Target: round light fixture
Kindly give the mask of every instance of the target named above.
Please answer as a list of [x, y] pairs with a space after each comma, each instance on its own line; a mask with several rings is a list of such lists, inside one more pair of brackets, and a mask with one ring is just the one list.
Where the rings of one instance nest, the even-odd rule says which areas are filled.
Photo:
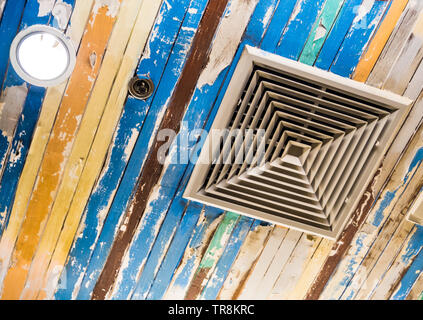
[[46, 87], [53, 86], [61, 83], [69, 77], [72, 72], [75, 65], [76, 57], [76, 52], [70, 40], [59, 30], [52, 27], [41, 25], [34, 25], [18, 33], [12, 43], [10, 51], [10, 57], [12, 65], [18, 75], [25, 81], [34, 85]]

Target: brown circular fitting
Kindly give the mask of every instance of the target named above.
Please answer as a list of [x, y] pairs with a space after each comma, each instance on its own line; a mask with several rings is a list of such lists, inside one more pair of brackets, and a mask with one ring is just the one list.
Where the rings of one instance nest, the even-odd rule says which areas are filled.
[[129, 83], [128, 88], [130, 95], [137, 99], [144, 100], [151, 96], [154, 90], [154, 85], [150, 78], [139, 78], [136, 76], [131, 79]]

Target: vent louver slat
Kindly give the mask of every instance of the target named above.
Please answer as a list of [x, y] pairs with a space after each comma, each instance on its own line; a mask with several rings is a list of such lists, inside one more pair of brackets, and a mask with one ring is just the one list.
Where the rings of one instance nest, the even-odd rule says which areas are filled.
[[333, 239], [338, 236], [377, 167], [410, 105], [408, 99], [386, 92], [250, 47], [246, 47], [237, 66], [203, 149], [184, 194], [186, 198]]

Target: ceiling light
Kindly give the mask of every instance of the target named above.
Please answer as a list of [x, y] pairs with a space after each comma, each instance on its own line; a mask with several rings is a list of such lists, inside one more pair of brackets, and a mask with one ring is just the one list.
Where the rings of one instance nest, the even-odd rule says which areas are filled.
[[52, 27], [40, 25], [34, 25], [18, 33], [12, 43], [10, 51], [10, 57], [12, 65], [18, 75], [25, 81], [34, 85], [46, 87], [53, 86], [61, 83], [67, 79], [72, 72], [75, 65], [76, 53], [71, 41], [59, 30]]

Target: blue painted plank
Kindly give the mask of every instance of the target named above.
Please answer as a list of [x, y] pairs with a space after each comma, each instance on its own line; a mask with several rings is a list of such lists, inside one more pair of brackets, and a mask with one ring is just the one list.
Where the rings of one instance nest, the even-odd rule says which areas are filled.
[[341, 10], [335, 23], [327, 38], [315, 63], [315, 66], [322, 69], [327, 70], [331, 67], [332, 63], [336, 56], [341, 45], [351, 26], [353, 21], [356, 16], [358, 7], [362, 2], [362, 0], [347, 0]]
[[[190, 2], [186, 0], [180, 1], [164, 1], [160, 9], [159, 14], [150, 36], [147, 52], [140, 61], [137, 73], [140, 77], [147, 76], [158, 86], [154, 95], [145, 101], [137, 101], [137, 110], [148, 110], [147, 120], [157, 115], [160, 108], [166, 104], [166, 98], [173, 89], [175, 84], [171, 81], [161, 81], [164, 68], [169, 63], [168, 72], [177, 77], [178, 71], [168, 60], [168, 55], [172, 50], [177, 35], [183, 21]], [[147, 149], [143, 142], [137, 142], [133, 152], [137, 156], [132, 156], [119, 183], [119, 188], [116, 195], [111, 194], [116, 188], [115, 179], [110, 186], [102, 185], [105, 189], [100, 191], [104, 193], [104, 198], [99, 201], [100, 207], [106, 205], [113, 198], [113, 203], [102, 227], [100, 237], [91, 245], [95, 246], [78, 295], [77, 299], [89, 299], [97, 279], [102, 269], [112, 244], [116, 228], [125, 209], [140, 172], [142, 163]], [[88, 204], [91, 211], [87, 212], [87, 216], [96, 215], [98, 211]], [[115, 171], [115, 163], [110, 163], [109, 172], [115, 172], [120, 175], [122, 171]], [[156, 124], [144, 121], [142, 127], [154, 128]], [[85, 246], [88, 250], [92, 250], [90, 246]], [[177, 52], [172, 59], [176, 59]], [[162, 53], [157, 55], [154, 53]]]
[[368, 13], [364, 15], [362, 19], [356, 19], [353, 23], [330, 69], [330, 71], [337, 74], [348, 78], [353, 72], [371, 37], [385, 13], [389, 3], [388, 1], [375, 1], [374, 5]]
[[223, 284], [228, 274], [250, 229], [251, 227], [254, 231], [255, 227], [259, 225], [259, 221], [255, 221], [248, 217], [242, 216], [234, 229], [222, 255], [217, 264], [211, 276], [203, 290], [200, 296], [200, 299], [210, 300], [214, 300], [216, 299]]
[[[137, 162], [138, 169], [135, 171], [139, 172], [142, 162], [148, 151], [144, 146], [149, 144], [149, 140], [154, 135], [157, 128], [156, 124], [160, 119], [160, 115], [166, 107], [168, 98], [174, 89], [187, 56], [187, 48], [190, 48], [191, 44], [207, 3], [207, 1], [201, 0], [195, 0], [191, 4], [187, 15], [184, 20], [182, 27], [167, 67], [163, 76], [164, 81], [163, 84], [156, 94], [156, 99], [147, 117], [146, 122], [141, 132], [134, 150], [134, 154], [131, 159], [129, 165]], [[176, 191], [176, 185], [174, 187], [158, 191], [157, 196], [150, 206], [151, 210], [146, 210], [143, 216], [143, 220], [142, 225], [145, 231], [139, 233], [139, 239], [141, 246], [134, 245], [130, 249], [128, 254], [130, 258], [127, 264], [127, 268], [122, 271], [121, 278], [121, 282], [115, 286], [119, 296], [127, 297], [133, 289], [137, 280], [138, 269], [148, 255], [155, 238], [157, 231], [158, 233], [156, 222], [162, 220], [169, 207], [161, 205], [164, 197], [168, 197], [172, 198]], [[126, 205], [130, 200], [130, 193], [129, 187], [134, 187], [134, 184], [128, 186], [127, 191], [120, 188], [113, 204], [111, 210], [120, 210], [117, 212], [124, 212]], [[127, 170], [124, 178], [133, 175], [134, 171]], [[185, 204], [180, 209], [182, 214]], [[120, 195], [119, 202], [116, 201]], [[118, 193], [123, 190], [125, 193]], [[124, 203], [121, 202], [123, 197]]]
[[[0, 78], [1, 84], [3, 84], [6, 71], [8, 66], [10, 46], [17, 32], [20, 25], [26, 0], [16, 0], [12, 1], [7, 1], [0, 24]], [[4, 88], [0, 84], [0, 89]]]
[[[413, 236], [407, 248], [407, 252], [414, 252], [414, 254], [409, 254], [402, 258], [405, 265], [406, 265], [414, 255], [414, 260], [400, 281], [398, 289], [393, 295], [390, 299], [395, 300], [402, 300], [406, 299], [412, 288], [417, 279], [423, 270], [423, 252], [422, 248], [423, 242], [423, 226], [416, 226], [417, 230]], [[418, 252], [417, 256], [415, 256], [415, 252]]]
[[[247, 28], [245, 40], [248, 42], [248, 35], [252, 33], [252, 39], [251, 43], [245, 43], [254, 46], [258, 46], [262, 49], [268, 51], [274, 51], [277, 44], [281, 39], [287, 25], [290, 17], [293, 11], [296, 6], [297, 0], [281, 0], [273, 3], [273, 7], [268, 7], [273, 9], [274, 13], [270, 21], [269, 25], [265, 28], [261, 28], [250, 23], [250, 24]], [[258, 5], [256, 10], [258, 15], [261, 14], [266, 16], [267, 12], [258, 11], [258, 8], [262, 7], [265, 2], [261, 0]], [[262, 39], [257, 39], [261, 32], [262, 34]], [[275, 7], [277, 4], [277, 9], [275, 12]]]
[[[185, 294], [190, 282], [198, 266], [201, 252], [197, 252], [197, 249], [204, 245], [208, 239], [206, 238], [209, 228], [211, 228], [212, 224], [217, 218], [223, 214], [223, 211], [210, 207], [206, 207], [204, 214], [204, 220], [196, 226], [192, 233], [188, 248], [184, 251], [190, 253], [190, 255], [182, 269], [177, 276], [173, 277], [173, 273], [172, 271], [173, 283], [172, 289], [179, 291], [183, 290]], [[168, 260], [173, 256], [167, 254], [160, 268], [168, 268]], [[162, 287], [168, 287], [171, 279], [169, 279], [169, 283], [167, 283], [161, 279], [160, 274], [155, 281], [160, 281]], [[156, 289], [151, 289], [150, 294], [155, 294]], [[153, 287], [156, 286], [154, 282]], [[182, 300], [183, 296], [180, 297]]]
[[[155, 214], [145, 213], [143, 219], [148, 220], [149, 228], [145, 227], [133, 241], [129, 250], [131, 257], [137, 257], [137, 259], [130, 258], [127, 268], [123, 271], [122, 282], [128, 288], [129, 279], [135, 279], [144, 260], [139, 258], [140, 254], [135, 248], [141, 247], [145, 248], [145, 242], [147, 238], [151, 242], [155, 238], [150, 234], [154, 228], [171, 204], [174, 194], [169, 192], [179, 185], [187, 166], [183, 164], [170, 164], [165, 171], [159, 192], [161, 198], [159, 203], [154, 202], [150, 204], [150, 207], [157, 211]], [[208, 110], [204, 108], [208, 101], [212, 105], [226, 74], [223, 71], [212, 86], [206, 85], [202, 89], [197, 89], [184, 117], [179, 136], [187, 133], [199, 128], [203, 127], [208, 115]], [[163, 243], [159, 241], [156, 246], [155, 254], [150, 254], [148, 265], [151, 266], [151, 270], [157, 270], [158, 266], [161, 262], [162, 253], [160, 250], [164, 243], [169, 243], [174, 231], [174, 227], [173, 223], [169, 223], [168, 225], [164, 224], [161, 231]], [[245, 37], [250, 44], [255, 38], [257, 43], [266, 29], [266, 24], [263, 24], [263, 15], [257, 14], [249, 21], [262, 29], [255, 29], [256, 34], [250, 30]], [[146, 271], [146, 266], [141, 275], [141, 281], [138, 285], [134, 298], [144, 298], [147, 294], [148, 290], [151, 285], [149, 279], [154, 278], [151, 274], [143, 276]], [[178, 194], [173, 201], [173, 203], [179, 203], [182, 209], [187, 202], [182, 196], [184, 188], [179, 188]], [[180, 209], [168, 213], [168, 216], [172, 213], [176, 215], [172, 221], [180, 221], [179, 216], [184, 212]], [[262, 4], [262, 6], [258, 6], [256, 10], [262, 14], [264, 10], [268, 10], [268, 5]], [[184, 187], [190, 175], [185, 175], [184, 181], [181, 185]], [[172, 148], [179, 148], [176, 141], [172, 146], [169, 154], [172, 154]], [[122, 298], [128, 293], [124, 290], [125, 294], [120, 293], [118, 296]], [[187, 148], [190, 153], [194, 142]], [[145, 252], [140, 256], [144, 258], [148, 252]], [[258, 30], [262, 30], [259, 37], [257, 37]]]
[[317, 17], [325, 1], [326, 0], [301, 0], [297, 5], [297, 7], [286, 28], [281, 41], [276, 49], [276, 53], [290, 59], [298, 60], [302, 50], [306, 42]]
[[[11, 141], [7, 141], [7, 145], [0, 144], [4, 149], [0, 149], [1, 151], [6, 150], [2, 170], [2, 174], [0, 186], [0, 236], [7, 225], [12, 207], [18, 181], [22, 171], [30, 145], [32, 137], [42, 104], [46, 89], [42, 87], [32, 86], [28, 85], [28, 92], [21, 116], [18, 122], [14, 136]], [[26, 27], [32, 24], [39, 24], [50, 22], [50, 26], [54, 23], [55, 19], [51, 20], [51, 14], [42, 17], [38, 17], [38, 3], [36, 0], [27, 3], [25, 10], [29, 10], [33, 11], [32, 15], [25, 13], [21, 22], [21, 27]], [[8, 73], [8, 77], [5, 83], [7, 87], [10, 84], [17, 85], [24, 82], [18, 78], [13, 68], [9, 68]], [[75, 0], [66, 0], [62, 1], [73, 7]], [[33, 15], [37, 15], [35, 19]]]

